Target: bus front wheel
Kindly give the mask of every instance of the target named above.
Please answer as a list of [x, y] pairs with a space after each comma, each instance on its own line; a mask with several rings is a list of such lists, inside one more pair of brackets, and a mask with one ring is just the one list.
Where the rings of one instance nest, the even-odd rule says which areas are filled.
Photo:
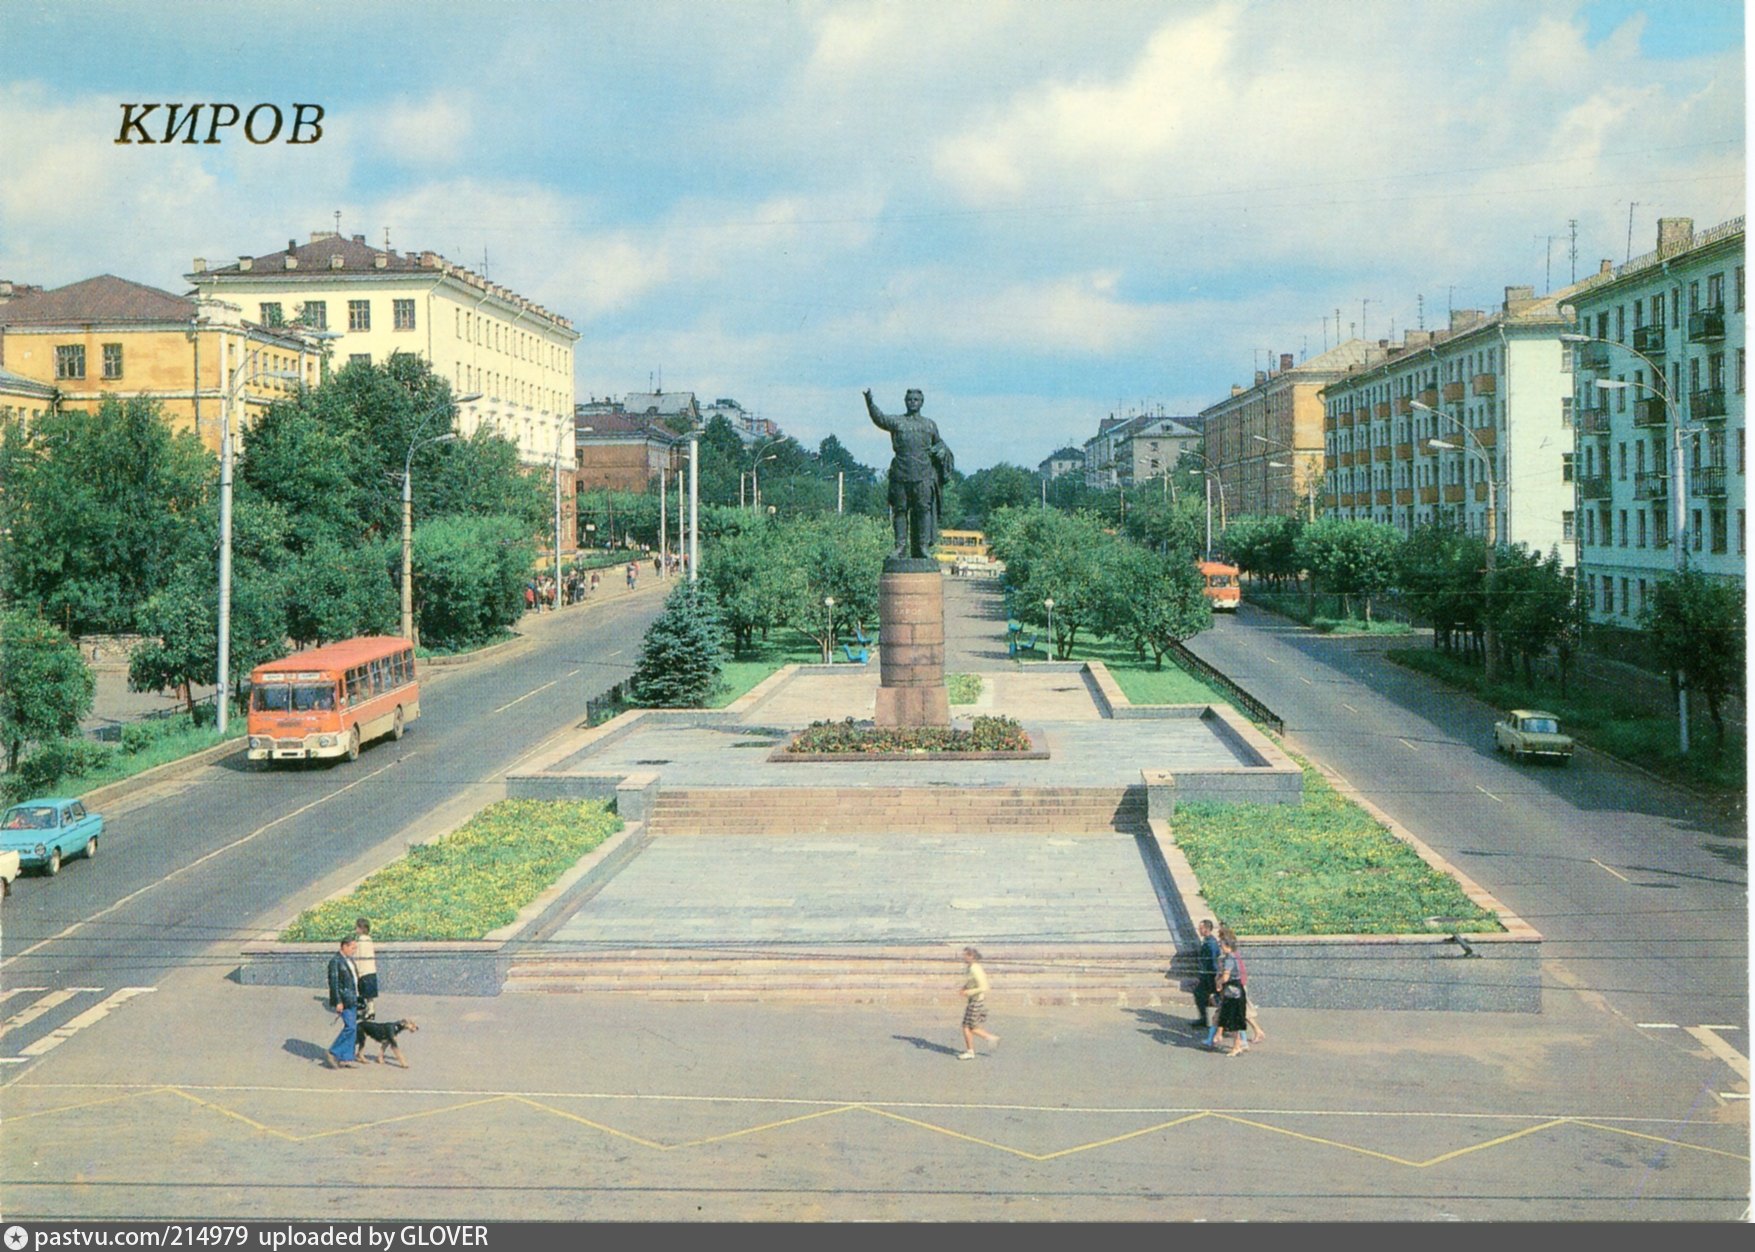
[[359, 757], [361, 742], [359, 729], [357, 725], [351, 729], [347, 746], [346, 759], [351, 762], [357, 761]]

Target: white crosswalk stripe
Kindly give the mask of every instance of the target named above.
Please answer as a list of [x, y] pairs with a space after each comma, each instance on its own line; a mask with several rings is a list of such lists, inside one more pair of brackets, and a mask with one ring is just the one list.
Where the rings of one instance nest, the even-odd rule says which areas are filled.
[[47, 994], [35, 1001], [27, 1008], [7, 1020], [0, 1028], [0, 1038], [33, 1021], [81, 993], [98, 993], [102, 988], [65, 988]]
[[94, 1024], [127, 1000], [142, 994], [154, 991], [154, 987], [125, 987], [114, 992], [96, 1005], [82, 1012], [55, 1030], [22, 1049], [19, 1055], [27, 1057], [38, 1057], [53, 1049], [81, 1030]]
[[0, 989], [0, 1003], [16, 995], [45, 992], [49, 989], [45, 987], [13, 987]]

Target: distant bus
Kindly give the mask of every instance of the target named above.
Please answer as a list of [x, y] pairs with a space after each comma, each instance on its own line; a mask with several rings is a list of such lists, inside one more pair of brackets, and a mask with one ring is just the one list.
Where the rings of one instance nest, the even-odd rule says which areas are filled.
[[960, 566], [966, 568], [984, 568], [993, 563], [984, 532], [973, 530], [941, 529], [934, 554], [943, 566]]
[[273, 761], [336, 758], [357, 759], [362, 743], [387, 735], [400, 740], [407, 724], [420, 716], [420, 697], [413, 646], [407, 638], [368, 636], [326, 645], [261, 665], [251, 673], [251, 696], [248, 717], [248, 759]]
[[1241, 598], [1238, 568], [1224, 563], [1208, 561], [1201, 561], [1196, 563], [1203, 580], [1203, 593], [1209, 600], [1214, 611], [1237, 611]]

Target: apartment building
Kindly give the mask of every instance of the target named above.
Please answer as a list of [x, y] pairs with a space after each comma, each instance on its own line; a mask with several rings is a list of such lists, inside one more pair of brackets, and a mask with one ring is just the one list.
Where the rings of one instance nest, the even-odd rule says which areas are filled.
[[576, 491], [583, 492], [601, 490], [641, 493], [659, 486], [663, 471], [677, 472], [686, 462], [687, 439], [664, 423], [654, 408], [629, 411], [623, 402], [594, 400], [576, 406]]
[[1445, 330], [1407, 332], [1399, 345], [1381, 344], [1385, 359], [1352, 371], [1323, 390], [1324, 438], [1329, 467], [1322, 492], [1324, 509], [1334, 517], [1371, 519], [1410, 533], [1417, 527], [1439, 523], [1485, 538], [1490, 507], [1497, 509], [1493, 532], [1500, 542], [1521, 543], [1542, 554], [1557, 549], [1568, 567], [1576, 562], [1573, 490], [1573, 389], [1569, 352], [1559, 337], [1567, 327], [1558, 306], [1589, 282], [1538, 298], [1530, 286], [1507, 286], [1498, 311], [1456, 310]]
[[1069, 445], [1052, 453], [1038, 465], [1038, 475], [1049, 482], [1066, 474], [1082, 473], [1084, 466], [1084, 451], [1079, 447]]
[[1258, 370], [1250, 387], [1233, 385], [1229, 396], [1201, 412], [1202, 457], [1216, 477], [1228, 516], [1255, 514], [1308, 515], [1319, 506], [1324, 470], [1324, 411], [1319, 392], [1325, 386], [1344, 377], [1349, 368], [1358, 368], [1382, 358], [1382, 349], [1355, 338], [1302, 363], [1296, 363], [1292, 354], [1280, 354], [1278, 369]]
[[1579, 405], [1575, 423], [1580, 587], [1594, 620], [1633, 627], [1654, 584], [1683, 566], [1742, 581], [1746, 554], [1745, 455], [1744, 220], [1739, 217], [1697, 234], [1690, 218], [1660, 219], [1655, 250], [1611, 270], [1565, 303]]
[[1157, 417], [1145, 421], [1117, 442], [1116, 468], [1119, 480], [1129, 487], [1162, 479], [1169, 475], [1186, 452], [1199, 449], [1202, 442], [1201, 434], [1180, 419]]
[[317, 343], [294, 328], [267, 326], [247, 320], [239, 306], [223, 302], [207, 304], [113, 275], [101, 275], [51, 290], [8, 283], [0, 285], [0, 371], [21, 381], [6, 383], [0, 405], [12, 416], [40, 412], [56, 404], [64, 408], [93, 409], [106, 394], [125, 398], [150, 394], [161, 405], [173, 429], [192, 430], [207, 447], [218, 450], [226, 403], [231, 400], [235, 432], [242, 438], [267, 405], [319, 380], [320, 356]]

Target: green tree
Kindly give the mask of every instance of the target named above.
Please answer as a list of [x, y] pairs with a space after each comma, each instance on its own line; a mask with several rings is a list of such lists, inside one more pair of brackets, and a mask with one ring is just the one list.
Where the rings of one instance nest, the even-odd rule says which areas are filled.
[[1350, 613], [1350, 598], [1359, 597], [1363, 602], [1365, 621], [1371, 621], [1372, 598], [1394, 585], [1399, 551], [1405, 538], [1396, 528], [1372, 521], [1324, 518], [1303, 528], [1295, 545], [1296, 560], [1324, 588], [1342, 596], [1344, 612]]
[[1485, 543], [1447, 526], [1426, 525], [1415, 530], [1402, 547], [1397, 559], [1397, 583], [1411, 612], [1434, 626], [1434, 646], [1451, 652], [1460, 640], [1466, 653], [1480, 637], [1483, 623]]
[[1211, 625], [1211, 602], [1204, 593], [1203, 580], [1194, 563], [1181, 554], [1166, 555], [1131, 546], [1117, 556], [1114, 567], [1124, 586], [1125, 630], [1139, 648], [1152, 652], [1156, 668], [1162, 670], [1163, 659], [1172, 646], [1205, 630]]
[[54, 625], [27, 611], [14, 610], [0, 613], [0, 739], [4, 740], [8, 771], [17, 771], [23, 744], [74, 735], [81, 719], [92, 709], [96, 680], [75, 643]]
[[640, 657], [630, 684], [630, 694], [637, 703], [650, 707], [701, 707], [717, 684], [722, 665], [721, 639], [723, 630], [714, 599], [702, 583], [683, 581], [670, 592], [663, 613], [649, 627], [642, 641]]
[[1641, 611], [1641, 627], [1649, 633], [1656, 656], [1670, 671], [1674, 686], [1677, 674], [1684, 675], [1688, 690], [1700, 693], [1706, 700], [1715, 731], [1715, 752], [1722, 751], [1725, 741], [1722, 701], [1743, 691], [1745, 672], [1745, 597], [1741, 584], [1688, 570], [1657, 582]]
[[247, 434], [238, 464], [238, 479], [262, 499], [280, 504], [292, 522], [287, 545], [296, 553], [324, 540], [345, 544], [354, 542], [365, 532], [364, 506], [359, 485], [351, 477], [351, 454], [345, 439], [325, 425], [311, 408], [290, 401], [272, 405]]
[[[1309, 568], [1298, 543], [1305, 526], [1300, 519], [1282, 515], [1246, 515], [1230, 518], [1219, 541], [1223, 551], [1243, 573], [1272, 580], [1277, 585], [1296, 576], [1301, 569]], [[1204, 528], [1204, 498], [1202, 512]]]
[[299, 646], [374, 634], [395, 634], [399, 627], [399, 597], [389, 573], [393, 561], [399, 568], [400, 550], [388, 541], [347, 547], [335, 539], [326, 536], [309, 545], [292, 565], [286, 583], [286, 627], [288, 637]]
[[0, 534], [6, 534], [0, 584], [8, 601], [40, 613], [74, 635], [135, 630], [139, 606], [170, 581], [197, 508], [213, 484], [216, 467], [213, 457], [189, 432], [173, 433], [156, 402], [146, 396], [120, 400], [107, 396], [94, 412], [61, 409], [44, 415], [27, 431], [9, 427], [3, 452], [4, 490], [0, 490]]
[[790, 608], [805, 595], [803, 571], [784, 548], [785, 531], [779, 526], [756, 526], [728, 534], [715, 543], [710, 560], [703, 561], [701, 580], [714, 596], [736, 652], [748, 653], [758, 632], [765, 639], [771, 629], [783, 623]]
[[534, 548], [523, 520], [511, 516], [441, 517], [418, 526], [414, 531], [412, 559], [414, 612], [421, 644], [435, 650], [459, 650], [487, 642], [516, 622], [524, 610], [523, 589], [534, 563]]
[[1526, 683], [1534, 683], [1534, 664], [1559, 643], [1573, 618], [1574, 586], [1570, 573], [1562, 566], [1557, 549], [1544, 558], [1521, 545], [1501, 546], [1496, 554], [1491, 601], [1500, 644], [1508, 657], [1514, 656], [1520, 660]]
[[[892, 548], [891, 538], [874, 518], [859, 516], [838, 516], [831, 513], [788, 520], [782, 524], [781, 551], [801, 575], [787, 586], [792, 595], [785, 611], [785, 625], [811, 638], [826, 655], [832, 649], [839, 633], [857, 623], [865, 625], [877, 620], [878, 583], [884, 561]], [[825, 598], [835, 599], [834, 623], [831, 631]]]

